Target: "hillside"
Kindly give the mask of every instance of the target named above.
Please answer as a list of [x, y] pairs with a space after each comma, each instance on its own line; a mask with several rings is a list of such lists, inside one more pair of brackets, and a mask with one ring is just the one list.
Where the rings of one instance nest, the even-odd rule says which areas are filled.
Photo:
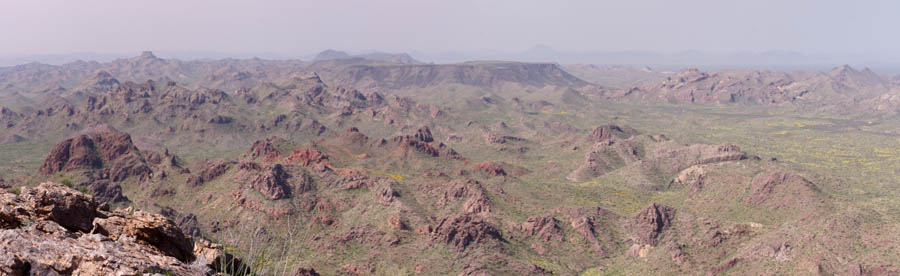
[[[313, 62], [252, 60], [184, 61], [156, 58], [152, 53], [108, 63], [85, 62], [60, 66], [26, 65], [0, 69], [3, 98], [18, 100], [0, 102], [0, 184], [4, 201], [2, 232], [38, 240], [48, 234], [63, 238], [65, 247], [93, 248], [88, 239], [117, 236], [90, 232], [94, 222], [153, 220], [194, 239], [214, 240], [248, 265], [263, 275], [456, 275], [888, 275], [898, 272], [897, 209], [897, 155], [897, 84], [871, 71], [840, 67], [830, 72], [777, 72], [753, 70], [703, 71], [692, 69], [670, 74], [586, 66], [594, 76], [591, 84], [550, 63], [474, 62], [455, 64], [407, 64], [332, 53]], [[74, 224], [32, 211], [17, 211], [43, 189], [71, 195], [95, 210], [92, 216]], [[184, 261], [198, 254], [147, 240], [150, 250], [117, 240], [125, 252], [148, 250], [164, 255], [157, 264], [169, 271], [191, 273]], [[605, 79], [637, 84], [624, 90], [597, 80]], [[39, 232], [55, 223], [66, 229], [50, 233]], [[0, 245], [18, 249], [23, 243], [7, 242]], [[151, 265], [134, 265], [142, 272]]]

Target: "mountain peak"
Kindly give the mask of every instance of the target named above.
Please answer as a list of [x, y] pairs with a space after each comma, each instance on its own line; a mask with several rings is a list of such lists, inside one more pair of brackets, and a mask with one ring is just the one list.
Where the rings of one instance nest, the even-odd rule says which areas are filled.
[[347, 58], [351, 57], [348, 53], [341, 51], [331, 49], [327, 49], [317, 54], [314, 60], [323, 60], [340, 59]]
[[139, 57], [139, 58], [144, 59], [157, 59], [157, 57], [151, 52], [153, 51], [143, 51]]

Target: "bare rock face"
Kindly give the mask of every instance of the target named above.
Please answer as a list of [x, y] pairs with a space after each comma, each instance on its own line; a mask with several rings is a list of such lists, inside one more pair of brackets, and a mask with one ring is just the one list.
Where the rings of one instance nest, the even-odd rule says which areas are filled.
[[490, 240], [502, 240], [500, 233], [495, 227], [486, 222], [478, 216], [468, 215], [452, 215], [441, 220], [431, 233], [432, 241], [439, 242], [449, 245], [453, 249], [458, 252], [462, 252], [472, 245], [486, 242]]
[[563, 241], [564, 239], [562, 231], [558, 224], [560, 223], [556, 218], [544, 216], [533, 216], [528, 218], [528, 220], [524, 222], [519, 226], [519, 230], [530, 236], [536, 236], [545, 242], [554, 241]]
[[137, 211], [129, 215], [125, 211], [114, 211], [106, 218], [98, 218], [93, 222], [97, 227], [94, 232], [103, 234], [115, 240], [133, 238], [136, 242], [144, 244], [155, 248], [166, 255], [174, 257], [179, 260], [185, 262], [189, 262], [193, 260], [193, 242], [191, 238], [184, 235], [175, 223], [161, 215], [147, 213], [142, 211]]
[[39, 170], [43, 174], [47, 175], [59, 172], [78, 170], [89, 170], [108, 169], [108, 173], [103, 171], [101, 179], [108, 179], [114, 182], [122, 181], [130, 177], [138, 177], [143, 180], [151, 177], [152, 171], [139, 150], [133, 144], [130, 135], [120, 132], [104, 132], [93, 136], [81, 135], [61, 142], [55, 145]]
[[254, 160], [260, 157], [270, 156], [268, 155], [276, 154], [280, 155], [280, 153], [274, 145], [274, 141], [278, 138], [273, 136], [267, 139], [254, 142], [254, 143], [248, 150], [244, 155], [249, 159]]
[[634, 240], [642, 244], [648, 244], [654, 246], [657, 244], [659, 235], [667, 228], [671, 225], [675, 210], [670, 207], [652, 203], [652, 204], [629, 220], [629, 226], [633, 236]]
[[462, 207], [462, 212], [469, 214], [482, 214], [491, 213], [493, 206], [493, 204], [484, 192], [480, 191], [468, 198]]
[[290, 191], [287, 181], [291, 176], [291, 175], [287, 173], [281, 164], [275, 164], [266, 168], [264, 172], [251, 181], [250, 185], [268, 198], [274, 200], [290, 197]]
[[192, 240], [184, 236], [172, 222], [161, 216], [138, 211], [131, 215], [124, 211], [108, 212], [100, 208], [93, 198], [65, 186], [53, 183], [43, 183], [36, 187], [24, 187], [20, 196], [0, 190], [0, 264], [0, 275], [138, 275], [152, 271], [160, 271], [180, 275], [204, 275], [209, 272], [210, 262], [194, 266], [187, 262], [195, 259]]
[[704, 187], [705, 183], [706, 173], [707, 173], [705, 168], [701, 166], [692, 166], [678, 173], [674, 179], [670, 182], [670, 186], [689, 186], [692, 193], [696, 195], [702, 191]]
[[434, 141], [432, 134], [429, 128], [427, 127], [421, 127], [423, 128], [419, 128], [414, 136], [420, 141], [428, 143]]
[[91, 231], [94, 218], [98, 215], [97, 210], [99, 204], [93, 200], [90, 196], [77, 192], [70, 188], [58, 184], [50, 183], [43, 183], [36, 188], [28, 187], [23, 187], [21, 197], [23, 205], [15, 205], [18, 206], [23, 206], [35, 213], [33, 215], [41, 219], [53, 221], [66, 228], [72, 231], [77, 231], [86, 232]]
[[722, 162], [742, 160], [747, 159], [748, 155], [735, 145], [725, 144], [719, 145], [693, 144], [684, 146], [672, 148], [665, 148], [652, 153], [652, 155], [649, 159], [662, 169], [670, 173], [674, 174], [692, 166]]

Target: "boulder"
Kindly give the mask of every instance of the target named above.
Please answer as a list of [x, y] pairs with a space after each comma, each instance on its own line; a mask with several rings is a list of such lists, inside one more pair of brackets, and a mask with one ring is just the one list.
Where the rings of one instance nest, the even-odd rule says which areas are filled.
[[22, 188], [20, 197], [32, 216], [41, 219], [53, 221], [66, 228], [72, 231], [89, 232], [93, 228], [92, 223], [94, 219], [98, 214], [97, 209], [99, 205], [92, 197], [76, 191], [68, 187], [58, 184], [50, 182], [45, 182], [36, 187], [24, 187]]
[[189, 262], [194, 259], [193, 250], [193, 242], [191, 238], [185, 235], [174, 222], [161, 215], [148, 213], [141, 211], [136, 211], [132, 214], [128, 214], [124, 211], [119, 210], [110, 214], [107, 218], [99, 218], [94, 221], [96, 227], [95, 232], [103, 234], [115, 240], [126, 238], [134, 240], [152, 247], [158, 250], [165, 255], [174, 257], [179, 260], [185, 262]]

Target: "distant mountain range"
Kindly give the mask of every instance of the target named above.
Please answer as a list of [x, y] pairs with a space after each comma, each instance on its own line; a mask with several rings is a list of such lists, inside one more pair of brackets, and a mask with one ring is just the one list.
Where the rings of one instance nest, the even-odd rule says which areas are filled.
[[[771, 50], [756, 52], [713, 52], [692, 50], [663, 53], [648, 51], [561, 51], [545, 45], [537, 45], [524, 51], [421, 51], [415, 50], [404, 53], [390, 53], [378, 51], [365, 51], [354, 53], [329, 49], [318, 53], [309, 54], [265, 53], [230, 53], [210, 51], [155, 51], [161, 57], [184, 60], [224, 59], [231, 58], [244, 59], [248, 58], [316, 60], [341, 59], [357, 57], [372, 60], [380, 60], [411, 64], [418, 63], [457, 63], [475, 60], [510, 60], [530, 62], [545, 62], [565, 64], [584, 64], [650, 66], [655, 69], [676, 71], [688, 67], [695, 67], [708, 70], [721, 69], [747, 68], [786, 71], [805, 71], [826, 70], [845, 64], [857, 67], [867, 67], [879, 73], [895, 75], [900, 73], [900, 58], [867, 53], [833, 53], [811, 54], [785, 50]], [[59, 65], [80, 60], [106, 62], [133, 56], [133, 53], [69, 53], [63, 54], [28, 55], [0, 55], [0, 66], [11, 66], [35, 62], [55, 65]]]

